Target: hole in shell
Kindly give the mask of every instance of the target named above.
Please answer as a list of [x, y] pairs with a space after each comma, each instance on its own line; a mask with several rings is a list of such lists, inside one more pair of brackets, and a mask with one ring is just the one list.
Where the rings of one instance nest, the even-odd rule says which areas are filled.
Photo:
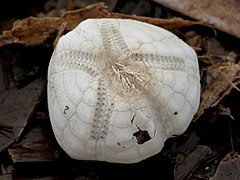
[[149, 135], [148, 131], [139, 129], [140, 130], [134, 133], [133, 132], [133, 136], [135, 136], [137, 140], [138, 145], [139, 144], [142, 144], [150, 140], [151, 138]]

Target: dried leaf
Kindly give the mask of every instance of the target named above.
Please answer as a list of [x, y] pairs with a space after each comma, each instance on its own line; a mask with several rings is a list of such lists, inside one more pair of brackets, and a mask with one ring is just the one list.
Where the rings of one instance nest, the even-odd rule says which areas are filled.
[[[204, 160], [204, 159], [211, 151], [211, 149], [209, 147], [201, 145], [197, 145], [194, 150], [182, 158], [182, 159], [176, 166], [174, 170], [174, 179], [176, 180], [180, 180], [187, 179], [191, 174], [198, 166], [200, 162]], [[181, 154], [177, 155], [180, 156], [180, 155]]]
[[230, 108], [226, 107], [222, 106], [224, 105], [219, 104], [218, 109], [218, 114], [221, 115], [227, 116], [231, 118], [232, 120], [236, 120], [235, 119], [232, 114]]
[[[225, 65], [224, 69], [223, 69], [218, 66], [217, 65], [217, 69], [209, 68], [208, 68], [206, 72], [206, 76], [207, 82], [202, 82], [203, 90], [201, 94], [201, 100], [199, 108], [194, 118], [194, 122], [195, 121], [203, 114], [205, 110], [211, 107], [215, 107], [231, 90], [233, 87], [230, 82], [234, 82], [236, 77], [237, 77], [240, 72], [240, 66], [239, 64], [235, 64], [231, 63], [227, 68]], [[228, 92], [227, 94], [225, 93]]]
[[107, 11], [107, 7], [102, 3], [90, 5], [82, 9], [65, 12], [61, 17], [42, 17], [44, 18], [31, 17], [21, 20], [15, 21], [12, 30], [2, 32], [4, 33], [0, 37], [0, 46], [15, 43], [25, 44], [27, 46], [32, 46], [39, 45], [45, 42], [46, 40], [51, 39], [48, 43], [52, 44], [59, 29], [63, 23], [67, 23], [65, 31], [70, 31], [75, 27], [82, 21], [89, 18], [127, 18], [142, 21], [156, 25], [164, 28], [170, 30], [180, 29], [195, 25], [207, 25], [200, 22], [195, 22], [187, 20], [184, 20], [180, 18], [166, 19], [160, 19], [144, 17], [128, 15], [115, 13], [111, 13]]
[[226, 155], [220, 163], [217, 169], [215, 174], [212, 179], [213, 180], [227, 180], [225, 179], [232, 180], [239, 180], [240, 178], [240, 156], [236, 154], [233, 156], [232, 157], [230, 153]]
[[53, 137], [51, 126], [49, 121], [47, 119], [45, 122], [41, 119], [42, 120], [37, 120], [32, 123], [32, 125], [30, 121], [31, 127], [31, 128], [27, 134], [22, 138], [22, 140], [17, 143], [15, 143], [8, 148], [8, 151], [11, 156], [13, 163], [26, 162], [47, 162], [56, 160], [58, 158], [57, 147], [58, 147], [55, 140], [54, 135]]
[[9, 90], [4, 93], [0, 94], [0, 99], [5, 99], [1, 105], [0, 108], [0, 152], [2, 151], [15, 141], [18, 138], [26, 124], [31, 115], [35, 109], [36, 105], [40, 102], [40, 98], [44, 90], [45, 82], [46, 81], [42, 79], [38, 79], [33, 82], [27, 86], [23, 88], [19, 89], [15, 88]]
[[240, 37], [240, 13], [239, 15], [240, 7], [240, 2], [235, 0], [229, 0], [225, 1], [219, 0], [207, 0], [203, 1], [193, 0], [184, 0], [186, 1], [178, 0], [153, 0], [156, 2], [172, 9], [176, 11], [180, 12], [185, 15], [204, 22], [207, 22], [214, 25], [219, 29], [233, 35], [237, 37]]

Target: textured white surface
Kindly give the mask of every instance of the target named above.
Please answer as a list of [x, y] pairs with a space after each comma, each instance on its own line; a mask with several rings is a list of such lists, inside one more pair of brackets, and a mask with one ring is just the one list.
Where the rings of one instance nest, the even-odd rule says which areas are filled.
[[188, 126], [198, 108], [200, 96], [200, 81], [198, 64], [196, 55], [193, 49], [173, 34], [161, 28], [148, 24], [132, 20], [116, 19], [89, 19], [79, 24], [74, 30], [61, 37], [55, 49], [50, 62], [48, 76], [48, 103], [51, 122], [55, 136], [59, 144], [72, 158], [82, 160], [96, 160], [120, 163], [136, 163], [160, 152], [166, 139], [174, 135], [182, 134]]

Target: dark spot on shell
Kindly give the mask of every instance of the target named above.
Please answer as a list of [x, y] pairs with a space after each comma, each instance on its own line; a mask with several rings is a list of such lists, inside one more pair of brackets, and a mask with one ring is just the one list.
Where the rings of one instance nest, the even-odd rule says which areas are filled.
[[66, 113], [66, 111], [69, 110], [69, 106], [65, 106], [64, 113], [65, 115]]

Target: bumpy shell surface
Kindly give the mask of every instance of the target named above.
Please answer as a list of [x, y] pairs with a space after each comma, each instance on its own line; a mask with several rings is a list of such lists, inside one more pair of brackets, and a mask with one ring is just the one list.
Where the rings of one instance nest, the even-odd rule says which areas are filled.
[[54, 51], [50, 62], [48, 76], [48, 101], [51, 123], [56, 139], [65, 152], [73, 158], [81, 160], [96, 160], [120, 163], [136, 163], [160, 152], [166, 139], [174, 135], [179, 135], [185, 131], [198, 108], [200, 96], [200, 84], [199, 69], [196, 55], [193, 49], [173, 34], [161, 28], [145, 23], [132, 20], [120, 19], [88, 19], [79, 24], [74, 30], [61, 37]]

